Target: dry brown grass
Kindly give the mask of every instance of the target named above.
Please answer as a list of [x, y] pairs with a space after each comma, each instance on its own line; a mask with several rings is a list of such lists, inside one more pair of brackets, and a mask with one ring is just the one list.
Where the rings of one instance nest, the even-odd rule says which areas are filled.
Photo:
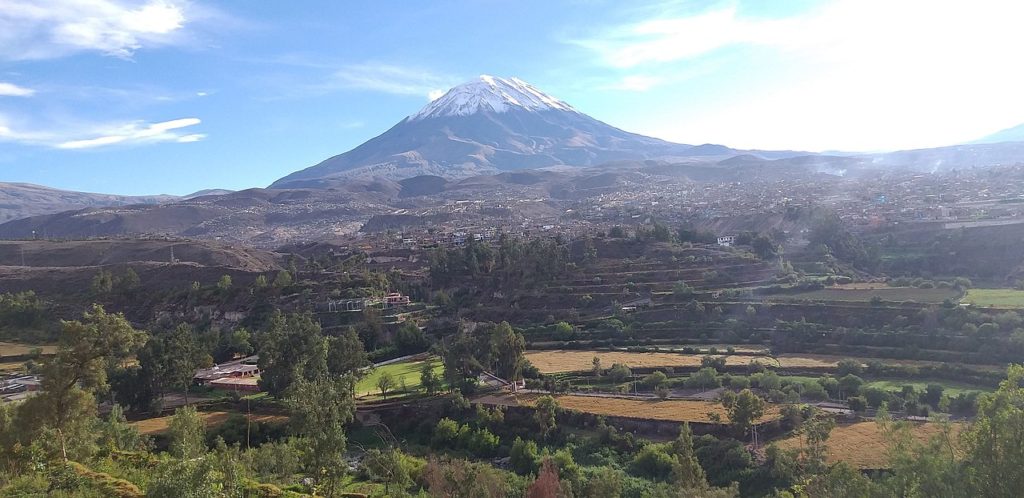
[[[687, 367], [699, 366], [704, 355], [661, 352], [639, 352], [576, 350], [527, 351], [526, 358], [544, 374], [591, 371], [594, 357], [600, 358], [602, 367], [607, 369], [616, 363], [622, 363], [631, 368]], [[756, 361], [770, 367], [828, 369], [836, 367], [840, 360], [848, 358], [866, 363], [869, 359], [834, 355], [812, 354], [801, 353], [797, 354], [784, 354], [776, 356], [725, 355], [727, 366], [744, 366]], [[937, 365], [941, 362], [919, 360], [879, 359], [882, 363], [890, 365]], [[997, 369], [1002, 367], [991, 367]]]
[[26, 362], [20, 361], [15, 362], [4, 362], [0, 363], [0, 372], [10, 373], [24, 370], [24, 363]]
[[[650, 400], [564, 395], [556, 395], [555, 398], [563, 409], [569, 409], [599, 415], [680, 422], [711, 423], [710, 413], [718, 414], [722, 421], [727, 420], [726, 413], [721, 404], [715, 402], [684, 400]], [[493, 405], [512, 406], [532, 406], [540, 395], [535, 394], [515, 395], [505, 394], [486, 396], [476, 399], [475, 402]], [[768, 404], [766, 415], [759, 420], [763, 422], [772, 420], [779, 417], [778, 406]]]
[[[543, 373], [547, 374], [551, 373], [588, 371], [592, 369], [594, 356], [599, 357], [603, 368], [608, 368], [617, 362], [633, 368], [676, 367], [690, 367], [699, 366], [704, 355], [658, 352], [645, 353], [641, 352], [574, 350], [547, 350], [545, 351], [530, 351], [526, 353], [526, 358]], [[760, 361], [768, 365], [778, 365], [772, 358], [759, 356], [730, 355], [726, 357], [727, 365], [747, 365], [752, 361]]]
[[[827, 442], [828, 448], [827, 460], [830, 464], [842, 461], [855, 468], [862, 469], [883, 469], [888, 467], [887, 439], [876, 422], [866, 421], [834, 427]], [[942, 431], [942, 425], [937, 423], [923, 422], [912, 424], [912, 433], [918, 441], [924, 442]], [[782, 449], [792, 449], [801, 447], [804, 443], [798, 435], [775, 443]], [[953, 424], [954, 433], [962, 429], [962, 424]]]
[[43, 355], [51, 355], [56, 353], [57, 346], [53, 345], [38, 345], [7, 342], [0, 342], [0, 357], [5, 356], [13, 356], [26, 355], [31, 353], [33, 349], [40, 348]]
[[[172, 416], [164, 416], [133, 422], [130, 424], [138, 429], [140, 433], [147, 435], [153, 435], [162, 433], [168, 430]], [[231, 412], [217, 411], [215, 412], [200, 412], [199, 415], [203, 420], [207, 428], [215, 427], [225, 422], [232, 414]], [[275, 423], [282, 423], [288, 420], [288, 417], [283, 415], [274, 415], [254, 414], [249, 416], [249, 419], [254, 422]]]

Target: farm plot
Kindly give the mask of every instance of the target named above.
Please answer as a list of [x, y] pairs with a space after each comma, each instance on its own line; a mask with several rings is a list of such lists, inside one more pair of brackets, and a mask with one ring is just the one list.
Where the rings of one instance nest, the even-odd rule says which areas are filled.
[[56, 354], [57, 346], [53, 345], [38, 345], [7, 342], [0, 342], [0, 357], [30, 355], [34, 350], [38, 349], [42, 355], [51, 355]]
[[1012, 289], [969, 289], [961, 302], [981, 307], [990, 307], [1010, 309], [1024, 308], [1024, 291]]
[[869, 302], [875, 297], [887, 302], [897, 302], [912, 301], [922, 303], [941, 303], [947, 299], [956, 300], [960, 295], [955, 289], [943, 288], [922, 289], [911, 287], [890, 287], [879, 284], [874, 288], [865, 288], [833, 287], [817, 290], [777, 296], [773, 296], [772, 300], [780, 301], [791, 300], [832, 301], [853, 302]]
[[440, 360], [434, 356], [426, 360], [414, 360], [391, 364], [371, 369], [368, 374], [357, 382], [356, 391], [356, 396], [368, 396], [380, 394], [377, 384], [378, 380], [386, 373], [390, 374], [394, 382], [393, 390], [400, 391], [404, 382], [406, 389], [413, 390], [420, 388], [421, 372], [424, 363], [429, 362], [437, 378], [443, 378], [443, 366]]
[[[592, 370], [594, 357], [599, 357], [603, 369], [607, 369], [617, 362], [632, 368], [688, 367], [698, 367], [705, 355], [664, 352], [654, 352], [650, 353], [619, 351], [571, 350], [544, 350], [542, 351], [527, 351], [526, 358], [544, 374], [586, 372]], [[773, 368], [826, 370], [835, 368], [842, 359], [855, 359], [866, 365], [870, 358], [804, 353], [792, 353], [773, 356], [735, 355], [711, 355], [726, 358], [726, 366], [745, 366], [755, 362]], [[888, 359], [878, 359], [885, 365], [938, 365], [942, 362], [918, 360]]]
[[[164, 416], [132, 422], [131, 425], [135, 427], [141, 434], [148, 435], [160, 434], [168, 430], [172, 416]], [[219, 411], [213, 412], [200, 412], [198, 414], [203, 421], [207, 428], [215, 427], [225, 422], [232, 414], [231, 412]], [[250, 421], [260, 423], [282, 423], [287, 421], [289, 417], [282, 415], [268, 415], [255, 414], [247, 416]]]
[[[527, 351], [526, 357], [542, 374], [589, 371], [593, 368], [593, 357], [598, 357], [603, 368], [608, 368], [617, 362], [632, 368], [679, 367], [695, 367], [700, 366], [703, 355], [656, 352], [647, 353], [641, 352], [609, 351], [579, 350], [548, 350], [544, 351]], [[759, 361], [770, 366], [777, 364], [772, 358], [763, 356], [729, 355], [725, 356], [727, 365], [748, 365], [752, 361]]]
[[[834, 427], [827, 441], [827, 461], [831, 464], [842, 461], [855, 468], [862, 469], [884, 469], [888, 467], [887, 438], [877, 423], [872, 421], [867, 421]], [[923, 442], [942, 431], [942, 424], [926, 422], [913, 424], [912, 433], [917, 440]], [[801, 447], [803, 441], [797, 436], [776, 442], [781, 449], [791, 449]], [[953, 431], [958, 432], [963, 426], [959, 424], [953, 424]]]
[[[726, 412], [720, 403], [704, 401], [680, 400], [650, 400], [607, 397], [564, 395], [554, 396], [562, 408], [598, 415], [679, 422], [712, 423], [709, 413], [717, 414], [721, 420], [727, 420]], [[474, 401], [485, 404], [507, 406], [532, 406], [540, 395], [531, 394], [521, 395], [505, 395], [485, 396]], [[778, 418], [779, 410], [777, 406], [769, 404], [764, 415], [758, 422], [766, 422]]]

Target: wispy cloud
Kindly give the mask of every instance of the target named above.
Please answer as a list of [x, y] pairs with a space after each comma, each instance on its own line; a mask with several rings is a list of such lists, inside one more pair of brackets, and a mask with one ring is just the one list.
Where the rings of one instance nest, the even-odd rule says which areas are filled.
[[19, 86], [15, 84], [7, 82], [0, 82], [0, 96], [17, 97], [29, 97], [35, 94], [36, 90]]
[[417, 68], [386, 64], [366, 63], [345, 66], [333, 73], [328, 84], [335, 87], [379, 92], [400, 95], [417, 95], [432, 100], [438, 98], [450, 87], [459, 82], [450, 77], [437, 74], [427, 70]]
[[704, 54], [724, 46], [740, 42], [751, 37], [744, 23], [737, 19], [735, 7], [728, 7], [688, 17], [658, 18], [613, 27], [593, 37], [572, 40], [571, 43], [596, 52], [606, 64], [619, 68], [629, 68], [652, 62], [666, 62], [689, 58]]
[[78, 52], [90, 51], [123, 58], [129, 57], [137, 50], [147, 45], [159, 45], [171, 42], [186, 23], [186, 3], [182, 0], [5, 0], [0, 11], [0, 58], [11, 60], [42, 59], [58, 57]]
[[84, 125], [62, 130], [42, 129], [37, 128], [31, 129], [12, 127], [4, 116], [0, 116], [0, 141], [12, 142], [61, 149], [86, 149], [117, 145], [156, 143], [163, 142], [173, 142], [184, 143], [195, 142], [206, 138], [205, 134], [197, 133], [183, 134], [180, 130], [200, 124], [201, 120], [197, 118], [185, 118], [153, 123], [138, 121], [116, 124]]

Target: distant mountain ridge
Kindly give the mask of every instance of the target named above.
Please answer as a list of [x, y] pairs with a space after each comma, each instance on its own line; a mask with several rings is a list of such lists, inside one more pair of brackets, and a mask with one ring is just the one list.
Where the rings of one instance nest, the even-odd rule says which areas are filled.
[[0, 182], [0, 223], [22, 218], [90, 207], [99, 207], [122, 206], [134, 204], [157, 204], [176, 200], [180, 197], [169, 195], [132, 196], [90, 193], [63, 190], [37, 185], [24, 183]]

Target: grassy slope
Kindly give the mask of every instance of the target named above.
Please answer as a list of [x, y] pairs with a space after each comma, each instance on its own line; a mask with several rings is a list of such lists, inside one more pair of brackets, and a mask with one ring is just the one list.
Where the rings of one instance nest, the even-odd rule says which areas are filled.
[[982, 307], [987, 307], [992, 306], [998, 308], [1024, 308], [1024, 291], [1012, 289], [969, 289], [962, 302]]
[[379, 395], [379, 391], [376, 385], [379, 378], [386, 372], [390, 373], [395, 382], [394, 391], [400, 390], [401, 380], [403, 378], [408, 389], [417, 389], [420, 385], [421, 369], [424, 361], [430, 361], [435, 374], [440, 379], [443, 375], [443, 366], [439, 358], [432, 357], [428, 360], [404, 362], [387, 365], [373, 369], [356, 384], [356, 396]]

